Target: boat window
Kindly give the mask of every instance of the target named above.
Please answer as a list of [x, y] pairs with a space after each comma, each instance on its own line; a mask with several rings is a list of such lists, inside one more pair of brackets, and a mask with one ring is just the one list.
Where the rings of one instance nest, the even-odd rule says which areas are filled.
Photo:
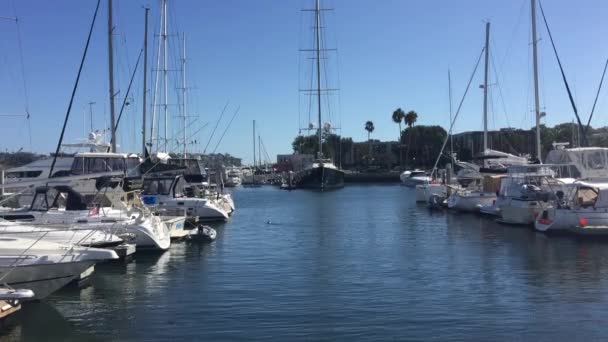
[[87, 167], [85, 171], [85, 173], [101, 173], [110, 171], [108, 163], [106, 159], [104, 158], [87, 158]]
[[73, 160], [71, 168], [71, 173], [76, 175], [83, 174], [84, 172], [84, 158], [81, 158], [75, 157]]
[[23, 172], [19, 172], [15, 171], [16, 172], [9, 172], [5, 173], [5, 178], [9, 179], [10, 178], [23, 178]]
[[155, 180], [146, 180], [144, 183], [144, 194], [157, 194], [158, 192], [158, 182]]
[[184, 197], [184, 188], [186, 184], [185, 180], [182, 178], [180, 178], [177, 182], [175, 186], [174, 193], [174, 197], [179, 198]]
[[576, 195], [576, 200], [578, 205], [582, 207], [585, 207], [594, 206], [598, 197], [598, 192], [596, 189], [592, 188], [584, 187], [582, 187], [577, 190]]
[[158, 193], [162, 195], [168, 195], [170, 194], [171, 186], [173, 182], [173, 179], [161, 179], [159, 180], [158, 181]]
[[126, 160], [127, 172], [127, 176], [130, 177], [136, 177], [141, 175], [139, 167], [140, 163], [138, 158], [129, 158]]
[[598, 150], [600, 151], [591, 151], [585, 154], [585, 159], [584, 157], [585, 164], [584, 165], [588, 168], [594, 170], [600, 170], [605, 168], [606, 166], [604, 151], [602, 150]]
[[109, 158], [108, 162], [110, 170], [108, 171], [124, 171], [125, 169], [125, 163], [124, 159], [120, 158]]
[[44, 192], [37, 192], [34, 197], [30, 210], [37, 211], [48, 211], [55, 201], [58, 194], [57, 190], [53, 188], [49, 188]]

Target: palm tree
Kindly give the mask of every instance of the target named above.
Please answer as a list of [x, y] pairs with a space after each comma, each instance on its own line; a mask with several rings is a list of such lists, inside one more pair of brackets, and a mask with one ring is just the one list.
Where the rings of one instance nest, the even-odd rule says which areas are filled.
[[399, 149], [399, 154], [400, 170], [404, 169], [403, 168], [402, 144], [401, 139], [401, 135], [402, 131], [401, 124], [404, 119], [405, 115], [405, 113], [401, 108], [397, 108], [392, 114], [392, 120], [399, 125], [399, 133], [398, 137]]
[[408, 140], [408, 144], [406, 152], [406, 161], [409, 160], [409, 153], [411, 142], [413, 130], [412, 129], [415, 124], [417, 120], [418, 115], [414, 110], [410, 111], [404, 116], [404, 120], [409, 129]]
[[372, 132], [373, 132], [375, 128], [373, 122], [371, 121], [367, 121], [365, 124], [365, 129], [368, 133], [369, 151], [369, 156], [371, 161], [372, 149], [371, 140], [370, 136]]

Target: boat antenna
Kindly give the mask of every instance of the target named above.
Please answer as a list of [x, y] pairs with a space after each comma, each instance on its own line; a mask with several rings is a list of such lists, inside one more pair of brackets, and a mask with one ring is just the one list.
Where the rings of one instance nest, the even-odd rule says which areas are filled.
[[65, 131], [70, 114], [76, 92], [78, 87], [79, 81], [86, 57], [88, 50], [94, 26], [99, 9], [101, 0], [98, 0], [94, 14], [89, 31], [83, 54], [81, 60], [76, 79], [68, 106], [66, 114], [59, 139], [50, 169], [49, 174], [50, 178], [54, 169], [59, 152], [64, 136]]

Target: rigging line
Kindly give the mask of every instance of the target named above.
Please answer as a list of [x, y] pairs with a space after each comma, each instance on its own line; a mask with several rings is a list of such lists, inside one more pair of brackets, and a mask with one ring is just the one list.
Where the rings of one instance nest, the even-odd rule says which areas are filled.
[[229, 104], [230, 100], [228, 100], [224, 106], [220, 115], [212, 132], [204, 149], [203, 148], [203, 153], [204, 155], [213, 137], [222, 118]]
[[[125, 108], [129, 93], [139, 64], [143, 51], [143, 47], [140, 51], [136, 64], [134, 69], [127, 89], [123, 101], [120, 112], [119, 112], [114, 129], [115, 133], [118, 129], [118, 126], [123, 113], [124, 108]], [[111, 138], [110, 145], [111, 145], [114, 139], [114, 137]]]
[[26, 118], [28, 127], [28, 131], [29, 143], [30, 150], [32, 150], [32, 142], [31, 127], [29, 107], [29, 96], [26, 77], [25, 68], [22, 39], [20, 26], [14, 2], [13, 3], [13, 10], [15, 15], [15, 19], [17, 35], [18, 45], [20, 60], [20, 67], [21, 71], [24, 94]]
[[230, 127], [234, 119], [240, 110], [240, 105], [239, 105], [234, 113], [225, 129], [219, 139], [212, 153], [213, 154], [215, 153], [221, 142], [226, 133]]
[[[545, 26], [547, 30], [554, 52], [559, 66], [563, 81], [565, 85], [569, 98], [572, 107], [578, 123], [579, 129], [582, 131], [583, 129], [582, 123], [575, 103], [568, 83], [555, 45], [544, 11], [541, 0], [537, 0], [539, 1], [539, 5]], [[588, 143], [586, 135], [582, 135], [582, 144], [587, 147]], [[586, 133], [582, 132], [580, 133]]]
[[510, 54], [513, 43], [515, 39], [516, 34], [518, 31], [524, 11], [525, 6], [528, 1], [529, 0], [522, 0], [516, 24], [513, 29], [507, 48], [503, 57], [500, 64], [500, 69], [503, 69], [505, 63], [509, 54]]
[[432, 176], [437, 168], [437, 166], [439, 161], [451, 134], [452, 134], [452, 130], [455, 122], [459, 115], [463, 104], [472, 82], [475, 74], [477, 70], [485, 50], [485, 46], [481, 51], [472, 74], [471, 75], [464, 93], [462, 99], [461, 99], [454, 117], [450, 124], [450, 127], [444, 140], [442, 147], [433, 167], [431, 174]]
[[76, 80], [74, 85], [69, 103], [64, 121], [60, 136], [49, 172], [49, 176], [51, 176], [54, 169], [59, 152], [63, 139], [65, 131], [70, 114], [76, 92], [88, 50], [94, 26], [96, 20], [100, 5], [100, 0], [98, 0], [88, 35], [86, 43], [77, 75]]
[[501, 105], [502, 103], [503, 110], [507, 124], [508, 127], [511, 127], [508, 116], [505, 103], [503, 93], [502, 95], [502, 90], [501, 83], [499, 79], [499, 75], [496, 68], [496, 64], [494, 58], [494, 54], [490, 52], [491, 64], [493, 68], [494, 74], [494, 75], [496, 79], [496, 84], [498, 87], [498, 94], [501, 100]]
[[588, 131], [590, 127], [590, 122], [593, 116], [600, 93], [604, 79], [608, 65], [608, 59], [607, 59], [604, 67], [600, 82], [597, 91], [595, 99], [592, 108], [591, 112], [588, 119], [587, 124], [584, 130], [584, 135], [586, 136]]

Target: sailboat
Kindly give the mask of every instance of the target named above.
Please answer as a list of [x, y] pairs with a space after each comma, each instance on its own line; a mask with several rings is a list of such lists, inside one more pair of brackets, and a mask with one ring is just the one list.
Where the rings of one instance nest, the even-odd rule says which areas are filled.
[[312, 164], [303, 170], [296, 172], [293, 177], [295, 187], [300, 188], [320, 190], [326, 190], [344, 187], [344, 171], [338, 168], [330, 158], [325, 158], [323, 154], [323, 129], [322, 125], [321, 72], [321, 15], [320, 0], [316, 0], [314, 12], [315, 14], [315, 49], [314, 47], [316, 70], [316, 89], [314, 90], [317, 100], [317, 117], [318, 125], [317, 129], [318, 143], [318, 149], [316, 159], [313, 160]]
[[447, 200], [448, 208], [460, 211], [478, 211], [483, 207], [494, 205], [497, 197], [497, 193], [500, 187], [500, 174], [505, 173], [508, 166], [515, 165], [527, 164], [528, 160], [525, 158], [494, 150], [488, 148], [488, 131], [487, 127], [488, 101], [489, 52], [490, 23], [486, 22], [485, 59], [483, 111], [483, 122], [484, 126], [483, 143], [484, 150], [477, 159], [482, 161], [481, 167], [470, 163], [470, 167], [464, 169], [466, 173], [471, 173], [475, 176], [473, 179], [457, 176], [461, 185], [465, 186], [464, 182], [469, 183], [473, 180], [477, 183], [481, 180], [482, 184], [475, 184], [471, 189], [471, 184], [465, 184], [469, 187], [454, 192]]

